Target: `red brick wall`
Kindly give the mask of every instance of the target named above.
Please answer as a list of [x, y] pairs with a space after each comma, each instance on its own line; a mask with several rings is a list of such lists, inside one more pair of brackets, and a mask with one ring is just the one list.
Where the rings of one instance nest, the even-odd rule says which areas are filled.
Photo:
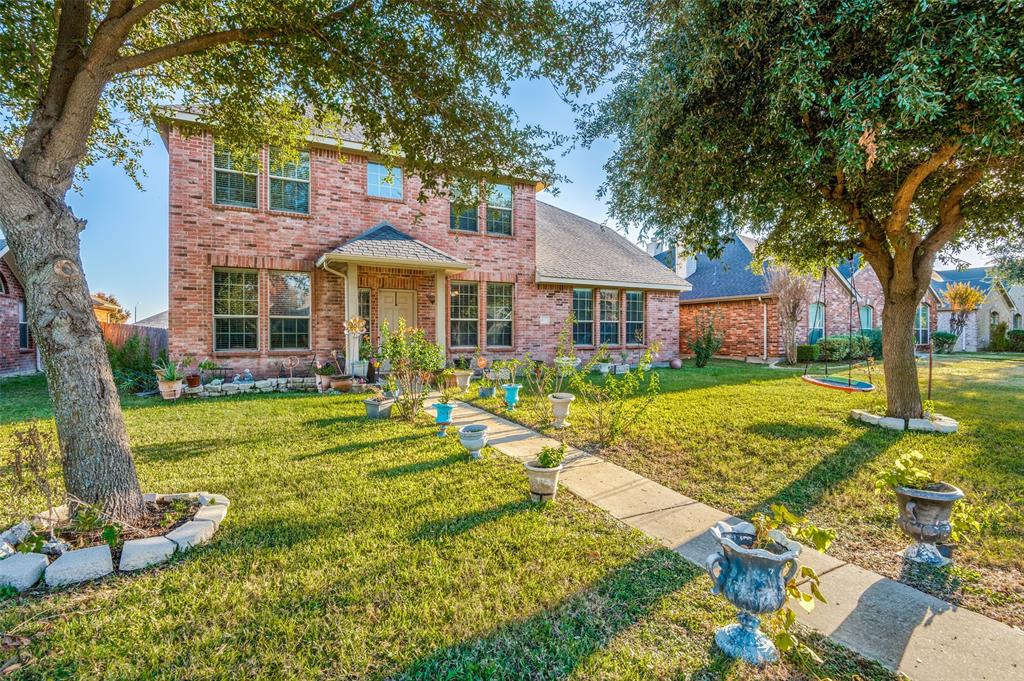
[[[874, 308], [874, 328], [880, 328], [882, 323], [882, 313], [885, 303], [885, 299], [879, 279], [873, 269], [869, 266], [865, 266], [854, 275], [855, 285], [859, 296]], [[939, 301], [933, 292], [929, 289], [924, 298], [931, 308], [930, 317], [930, 325], [932, 334], [937, 330]]]
[[[431, 198], [421, 205], [416, 198], [421, 185], [416, 177], [404, 177], [404, 200], [389, 200], [366, 196], [366, 157], [317, 148], [311, 149], [310, 215], [300, 216], [268, 210], [268, 181], [264, 173], [259, 178], [259, 209], [222, 207], [212, 204], [212, 137], [206, 133], [189, 137], [172, 128], [167, 134], [170, 163], [169, 272], [169, 352], [173, 356], [213, 357], [218, 363], [266, 372], [275, 359], [302, 353], [295, 351], [269, 351], [269, 322], [267, 318], [269, 269], [313, 272], [313, 303], [311, 327], [312, 354], [325, 358], [332, 349], [344, 349], [344, 320], [357, 312], [345, 310], [342, 279], [313, 267], [318, 256], [383, 221], [474, 266], [453, 278], [515, 283], [513, 349], [483, 351], [496, 356], [529, 351], [536, 357], [551, 357], [560, 323], [567, 316], [571, 299], [570, 287], [539, 287], [535, 282], [535, 187], [524, 183], [513, 186], [513, 237], [449, 231], [449, 203], [443, 198]], [[261, 312], [258, 352], [213, 353], [212, 288], [213, 267], [260, 268]], [[417, 321], [430, 339], [434, 337], [434, 307], [439, 304], [446, 310], [447, 300], [436, 302], [433, 273], [360, 266], [360, 286], [371, 288], [371, 328], [376, 326], [378, 288], [409, 288], [417, 290]], [[661, 337], [671, 349], [679, 343], [674, 292], [650, 292], [647, 298], [649, 336]], [[485, 285], [480, 284], [481, 316], [484, 310]], [[480, 341], [484, 341], [484, 319], [480, 320]], [[480, 209], [481, 228], [485, 223], [485, 209]]]
[[684, 304], [680, 305], [680, 354], [692, 355], [689, 345], [696, 337], [698, 319], [709, 310], [716, 330], [723, 334], [723, 344], [717, 355], [742, 359], [759, 358], [764, 354], [764, 322], [765, 308], [767, 304], [768, 357], [777, 357], [782, 354], [777, 305], [774, 300], [766, 297], [761, 302], [756, 299]]
[[24, 298], [24, 292], [20, 283], [5, 261], [0, 258], [0, 319], [0, 376], [30, 373], [36, 371], [35, 348], [23, 349], [19, 347], [19, 322], [20, 318], [19, 307]]

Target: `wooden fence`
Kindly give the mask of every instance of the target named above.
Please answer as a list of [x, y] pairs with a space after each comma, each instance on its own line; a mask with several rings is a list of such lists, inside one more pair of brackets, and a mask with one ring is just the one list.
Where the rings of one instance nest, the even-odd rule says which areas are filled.
[[161, 352], [166, 350], [168, 346], [168, 333], [167, 329], [129, 324], [122, 324], [99, 322], [101, 327], [105, 340], [120, 348], [131, 336], [138, 336], [149, 339], [151, 356], [155, 359]]

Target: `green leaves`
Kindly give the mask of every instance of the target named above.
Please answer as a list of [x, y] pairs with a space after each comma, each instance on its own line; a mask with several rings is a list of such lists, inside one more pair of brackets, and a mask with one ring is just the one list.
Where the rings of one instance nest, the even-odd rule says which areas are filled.
[[897, 486], [914, 488], [922, 486], [932, 482], [932, 474], [917, 465], [923, 459], [923, 455], [917, 450], [910, 450], [898, 455], [891, 468], [884, 471], [875, 479], [875, 490], [877, 494]]

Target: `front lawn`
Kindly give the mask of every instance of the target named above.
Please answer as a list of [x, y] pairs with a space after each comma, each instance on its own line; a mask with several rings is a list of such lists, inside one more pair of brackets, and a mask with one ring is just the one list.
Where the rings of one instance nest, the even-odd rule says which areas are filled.
[[[961, 421], [961, 433], [950, 435], [887, 432], [849, 419], [850, 409], [884, 405], [884, 383], [880, 369], [873, 372], [878, 389], [872, 394], [851, 394], [812, 386], [800, 380], [800, 372], [720, 360], [701, 370], [688, 361], [681, 371], [659, 370], [663, 392], [645, 420], [619, 444], [599, 453], [611, 460], [707, 504], [746, 518], [779, 502], [840, 534], [830, 553], [1020, 627], [1024, 624], [1024, 365], [1024, 356], [985, 356], [936, 356], [933, 397], [938, 411]], [[990, 526], [985, 537], [958, 550], [956, 567], [940, 571], [905, 565], [896, 554], [909, 542], [895, 526], [895, 501], [873, 493], [873, 480], [902, 450], [919, 449], [924, 455], [923, 467], [962, 488], [975, 505], [1000, 507], [1004, 516]], [[579, 405], [575, 405], [568, 442], [597, 452]], [[534, 427], [548, 423], [536, 396], [527, 396], [513, 417]], [[504, 414], [497, 398], [473, 401]], [[923, 382], [927, 365], [920, 365]], [[854, 379], [867, 378], [855, 370]]]
[[[127, 400], [125, 413], [144, 490], [164, 492], [204, 489], [231, 497], [231, 512], [212, 542], [161, 568], [47, 595], [30, 594], [0, 603], [0, 632], [31, 641], [20, 651], [26, 665], [11, 678], [151, 679], [318, 678], [604, 678], [801, 679], [804, 675], [787, 663], [762, 672], [725, 659], [713, 646], [712, 631], [733, 616], [733, 609], [709, 593], [710, 581], [687, 562], [568, 493], [544, 508], [527, 503], [527, 484], [518, 463], [490, 450], [483, 462], [469, 463], [455, 436], [437, 439], [433, 427], [365, 420], [360, 396], [262, 395], [168, 404], [155, 400]], [[22, 418], [47, 416], [45, 388], [39, 378], [0, 382], [5, 407], [0, 422], [0, 442], [6, 443]], [[819, 671], [836, 679], [891, 678], [887, 673], [819, 640], [826, 662]], [[14, 654], [5, 647], [0, 665]]]

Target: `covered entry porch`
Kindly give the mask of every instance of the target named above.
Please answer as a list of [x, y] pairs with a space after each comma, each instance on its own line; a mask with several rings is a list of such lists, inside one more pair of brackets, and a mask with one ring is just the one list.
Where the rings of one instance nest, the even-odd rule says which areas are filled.
[[366, 321], [366, 335], [345, 334], [345, 370], [351, 372], [353, 362], [359, 359], [360, 344], [367, 340], [375, 347], [379, 342], [381, 325], [386, 322], [392, 330], [404, 319], [406, 326], [421, 328], [427, 337], [447, 349], [446, 281], [448, 276], [470, 269], [470, 265], [404, 233], [387, 223], [383, 222], [321, 256], [317, 261], [317, 266], [341, 279], [344, 320], [358, 317]]

